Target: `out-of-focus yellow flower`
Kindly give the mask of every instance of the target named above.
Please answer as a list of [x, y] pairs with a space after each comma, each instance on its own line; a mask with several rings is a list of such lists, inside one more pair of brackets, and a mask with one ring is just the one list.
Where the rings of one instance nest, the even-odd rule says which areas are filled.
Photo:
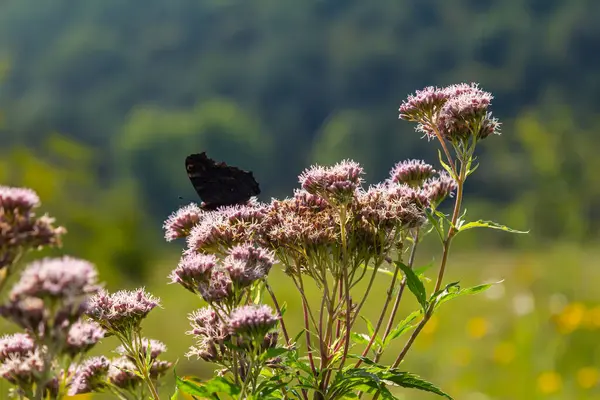
[[475, 317], [470, 319], [467, 323], [467, 332], [470, 337], [477, 339], [481, 338], [487, 334], [488, 330], [488, 321], [482, 317]]
[[584, 326], [589, 329], [600, 329], [600, 306], [596, 306], [587, 310], [584, 316], [583, 323]]
[[584, 304], [575, 302], [566, 306], [561, 312], [561, 313], [555, 316], [554, 320], [557, 326], [559, 333], [564, 334], [568, 334], [572, 332], [578, 328], [581, 324], [584, 318], [586, 312], [586, 308]]
[[422, 333], [426, 335], [430, 335], [436, 332], [439, 324], [439, 318], [435, 315], [433, 315], [425, 325], [422, 330]]
[[585, 389], [589, 389], [597, 385], [600, 377], [600, 373], [598, 369], [593, 367], [583, 367], [577, 371], [576, 377], [577, 383], [578, 381], [579, 386]]
[[87, 394], [82, 394], [74, 396], [67, 396], [66, 395], [65, 400], [91, 400], [92, 398], [92, 394], [90, 393], [85, 393]]
[[541, 393], [546, 394], [552, 394], [556, 393], [561, 390], [562, 384], [562, 377], [557, 373], [552, 371], [548, 371], [539, 375], [537, 382], [538, 389]]
[[468, 347], [460, 347], [462, 348], [457, 348], [453, 353], [453, 360], [456, 365], [461, 366], [466, 366], [470, 364], [472, 357], [472, 350]]
[[509, 342], [501, 342], [496, 345], [493, 352], [493, 359], [496, 363], [501, 364], [508, 364], [513, 361], [516, 355], [516, 349], [514, 344]]

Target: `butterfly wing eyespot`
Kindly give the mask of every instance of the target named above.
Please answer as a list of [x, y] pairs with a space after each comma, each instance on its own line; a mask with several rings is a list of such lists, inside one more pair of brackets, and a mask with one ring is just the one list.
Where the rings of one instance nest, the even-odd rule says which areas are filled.
[[200, 154], [193, 154], [188, 156], [185, 163], [188, 176], [196, 192], [202, 200], [201, 207], [208, 210], [215, 209], [221, 206], [225, 206], [245, 203], [253, 196], [260, 194], [259, 184], [255, 179], [252, 172], [242, 170], [236, 167], [229, 166], [224, 162], [216, 162], [208, 157], [204, 152]]

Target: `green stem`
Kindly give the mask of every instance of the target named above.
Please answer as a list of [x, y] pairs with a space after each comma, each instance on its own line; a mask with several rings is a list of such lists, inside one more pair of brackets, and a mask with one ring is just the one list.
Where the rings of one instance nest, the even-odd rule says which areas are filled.
[[[383, 335], [382, 340], [385, 341], [392, 329], [393, 325], [403, 294], [406, 284], [406, 278], [404, 278], [401, 283], [393, 306]], [[416, 232], [413, 238], [413, 242], [409, 258], [408, 267], [412, 269], [414, 263], [419, 237], [419, 229], [417, 228]], [[383, 353], [383, 349], [380, 349], [377, 353], [375, 357], [375, 362], [379, 361]]]
[[[462, 202], [464, 182], [466, 173], [465, 164], [461, 162], [461, 168], [460, 175], [457, 181], [457, 186], [458, 186], [456, 199], [450, 227], [446, 238], [443, 244], [443, 253], [439, 271], [435, 286], [434, 293], [440, 289], [443, 279], [446, 267], [451, 244], [453, 237], [457, 234], [456, 225], [460, 212]], [[396, 368], [404, 358], [406, 354], [423, 328], [431, 317], [435, 308], [435, 304], [431, 304], [425, 314], [423, 319], [419, 324], [392, 365], [392, 368]]]

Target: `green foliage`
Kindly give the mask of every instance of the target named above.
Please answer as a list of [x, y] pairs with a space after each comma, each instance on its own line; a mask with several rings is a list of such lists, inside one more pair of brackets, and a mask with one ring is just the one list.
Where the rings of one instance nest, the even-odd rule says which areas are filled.
[[103, 279], [112, 282], [126, 278], [139, 278], [145, 274], [156, 255], [155, 247], [150, 244], [158, 239], [159, 231], [148, 229], [149, 221], [137, 202], [135, 186], [125, 180], [104, 189], [97, 182], [95, 178], [97, 163], [91, 150], [87, 147], [58, 135], [50, 135], [35, 152], [24, 147], [15, 148], [0, 158], [0, 183], [34, 188], [42, 200], [42, 208], [56, 218], [58, 223], [67, 228], [63, 248], [52, 252], [69, 254], [90, 260], [95, 263], [102, 272]]

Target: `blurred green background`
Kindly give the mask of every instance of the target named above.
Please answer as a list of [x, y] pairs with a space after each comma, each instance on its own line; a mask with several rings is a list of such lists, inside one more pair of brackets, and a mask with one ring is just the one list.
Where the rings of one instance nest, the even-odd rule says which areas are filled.
[[[171, 212], [197, 198], [184, 172], [183, 159], [191, 152], [207, 151], [210, 156], [254, 171], [262, 187], [261, 200], [290, 195], [303, 168], [313, 163], [332, 163], [348, 157], [364, 164], [369, 184], [383, 180], [395, 162], [410, 157], [436, 162], [436, 145], [420, 139], [410, 123], [398, 121], [397, 107], [408, 94], [425, 86], [475, 81], [495, 95], [493, 111], [503, 124], [503, 134], [480, 143], [480, 168], [468, 183], [466, 204], [471, 218], [489, 218], [532, 233], [526, 236], [481, 232], [464, 234], [456, 240], [448, 278], [460, 278], [465, 286], [504, 278], [505, 282], [479, 298], [465, 298], [446, 305], [421, 336], [403, 366], [435, 382], [458, 399], [600, 399], [600, 294], [599, 290], [600, 164], [600, 2], [594, 0], [117, 0], [0, 0], [0, 184], [30, 186], [40, 194], [44, 208], [69, 229], [63, 251], [95, 262], [110, 290], [143, 285], [163, 299], [164, 309], [153, 312], [147, 324], [148, 334], [169, 344], [171, 359], [180, 358], [179, 373], [210, 374], [208, 365], [182, 357], [190, 342], [185, 314], [200, 306], [185, 290], [167, 284], [166, 274], [175, 266], [183, 244], [163, 243], [161, 224]], [[271, 281], [289, 302], [290, 314], [299, 313], [298, 300], [285, 277], [276, 271]], [[440, 257], [433, 246], [420, 260], [425, 263]], [[407, 391], [407, 399], [434, 399]], [[105, 340], [103, 350], [116, 346], [112, 340]]]

